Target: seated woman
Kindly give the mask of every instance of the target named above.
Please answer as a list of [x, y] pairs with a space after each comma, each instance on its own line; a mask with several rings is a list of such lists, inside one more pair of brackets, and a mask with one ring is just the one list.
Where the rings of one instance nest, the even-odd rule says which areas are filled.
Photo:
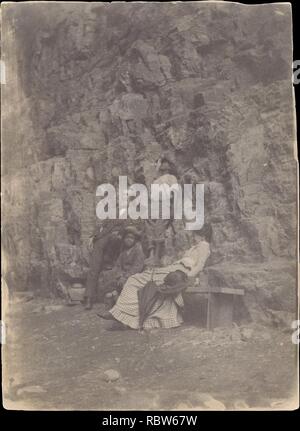
[[[209, 242], [211, 237], [211, 226], [207, 226], [199, 232], [200, 236], [195, 245], [185, 252], [182, 258], [170, 265], [153, 269], [146, 270], [140, 274], [136, 274], [129, 277], [115, 305], [110, 311], [99, 316], [104, 318], [115, 320], [133, 329], [140, 329], [140, 318], [139, 299], [138, 292], [149, 282], [153, 280], [158, 286], [163, 285], [168, 274], [180, 271], [184, 273], [189, 277], [195, 277], [201, 269], [202, 271], [206, 261], [210, 254]], [[181, 293], [174, 295], [160, 296], [157, 303], [153, 305], [152, 310], [144, 321], [143, 326], [144, 329], [157, 328], [171, 328], [180, 326], [183, 322], [182, 313], [184, 304]]]

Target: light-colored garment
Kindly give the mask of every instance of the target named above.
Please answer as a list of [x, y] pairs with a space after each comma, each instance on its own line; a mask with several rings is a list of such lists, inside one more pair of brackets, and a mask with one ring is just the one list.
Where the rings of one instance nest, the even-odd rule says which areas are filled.
[[[167, 274], [177, 270], [181, 270], [189, 276], [194, 276], [203, 269], [205, 263], [210, 253], [209, 245], [206, 241], [201, 241], [195, 246], [186, 251], [181, 259], [168, 266], [147, 270], [139, 274], [136, 274], [128, 278], [118, 299], [116, 305], [109, 311], [117, 320], [134, 329], [139, 329], [139, 316], [138, 291], [148, 282], [152, 280], [158, 285], [162, 284]], [[180, 326], [183, 321], [181, 311], [184, 304], [182, 296], [183, 295], [179, 294], [175, 297], [166, 297], [159, 300], [151, 313], [145, 321], [143, 326], [145, 329], [156, 328], [170, 328]]]

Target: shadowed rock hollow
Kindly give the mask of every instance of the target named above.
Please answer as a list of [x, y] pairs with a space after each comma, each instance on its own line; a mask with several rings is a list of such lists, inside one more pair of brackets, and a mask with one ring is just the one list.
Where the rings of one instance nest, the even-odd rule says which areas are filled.
[[[3, 216], [8, 246], [8, 262], [11, 285], [22, 290], [30, 289], [46, 296], [55, 291], [56, 273], [62, 271], [71, 280], [82, 279], [87, 269], [87, 239], [95, 227], [96, 186], [104, 182], [115, 182], [119, 175], [128, 175], [131, 181], [152, 183], [155, 163], [163, 151], [175, 164], [179, 181], [205, 183], [205, 217], [213, 229], [212, 254], [201, 279], [204, 283], [246, 288], [245, 302], [253, 318], [262, 310], [294, 311], [296, 302], [296, 162], [294, 156], [295, 135], [292, 79], [291, 14], [290, 5], [241, 6], [237, 4], [187, 3], [174, 4], [25, 4], [4, 6], [3, 48], [7, 82], [3, 89], [4, 104], [3, 117]], [[183, 230], [178, 230], [177, 244], [187, 241]]]

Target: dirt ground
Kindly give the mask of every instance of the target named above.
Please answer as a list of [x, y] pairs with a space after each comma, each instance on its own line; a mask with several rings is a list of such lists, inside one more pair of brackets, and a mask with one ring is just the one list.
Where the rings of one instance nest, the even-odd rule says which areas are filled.
[[[296, 347], [291, 341], [291, 331], [268, 328], [253, 324], [229, 329], [220, 328], [210, 331], [195, 325], [184, 325], [176, 329], [141, 332], [132, 330], [120, 331], [107, 331], [107, 323], [96, 315], [101, 305], [88, 312], [79, 305], [68, 307], [57, 301], [34, 299], [28, 302], [15, 303], [10, 308], [6, 330], [6, 341], [3, 350], [5, 388], [4, 393], [4, 404], [7, 409], [113, 410], [124, 409], [162, 410], [173, 409], [188, 410], [266, 408], [287, 408], [286, 400], [295, 392], [296, 372]], [[116, 371], [113, 375], [116, 380], [109, 382], [104, 372], [111, 369]]]

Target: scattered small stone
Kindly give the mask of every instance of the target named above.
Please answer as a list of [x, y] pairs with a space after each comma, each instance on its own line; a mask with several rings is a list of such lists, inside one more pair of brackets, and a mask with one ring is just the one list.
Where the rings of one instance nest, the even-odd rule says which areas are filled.
[[251, 339], [253, 335], [253, 329], [251, 328], [242, 328], [241, 333], [241, 337], [242, 341], [247, 341]]
[[161, 347], [164, 348], [162, 347], [167, 347], [171, 346], [174, 342], [171, 340], [163, 344], [162, 345]]
[[112, 382], [118, 380], [120, 378], [120, 374], [117, 370], [111, 369], [104, 371], [104, 380], [107, 382]]
[[63, 309], [64, 307], [65, 306], [60, 304], [58, 305], [40, 305], [31, 312], [39, 314], [40, 313], [46, 313], [46, 314], [50, 313], [54, 311], [58, 311]]
[[44, 306], [44, 309], [45, 313], [49, 313], [53, 311], [58, 311], [63, 309], [64, 307], [64, 305], [46, 305], [48, 306]]

